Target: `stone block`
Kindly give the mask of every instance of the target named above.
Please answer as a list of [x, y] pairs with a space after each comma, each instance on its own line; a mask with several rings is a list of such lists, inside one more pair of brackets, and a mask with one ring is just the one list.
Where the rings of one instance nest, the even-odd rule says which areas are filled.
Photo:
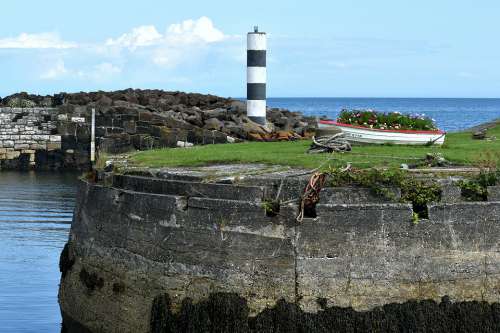
[[20, 152], [18, 151], [11, 151], [6, 153], [6, 158], [9, 159], [14, 159], [19, 157], [20, 156]]
[[500, 186], [492, 186], [488, 187], [488, 201], [493, 201], [500, 202]]
[[21, 153], [26, 154], [34, 154], [35, 152], [35, 150], [27, 149], [23, 149], [21, 152]]
[[61, 149], [61, 142], [49, 142], [46, 144], [46, 148], [49, 152], [50, 151]]
[[61, 135], [50, 135], [49, 137], [49, 141], [52, 142], [61, 142]]
[[17, 143], [14, 145], [14, 149], [19, 150], [25, 149], [29, 149], [29, 144], [21, 143]]
[[30, 149], [35, 150], [43, 150], [47, 149], [47, 145], [44, 141], [43, 143], [36, 143], [30, 144]]
[[124, 129], [126, 133], [133, 134], [135, 134], [137, 130], [136, 126], [136, 122], [133, 120], [129, 120], [131, 121], [124, 121], [123, 124]]
[[455, 223], [460, 222], [471, 222], [479, 220], [477, 219], [486, 220], [492, 220], [500, 222], [500, 202], [462, 202], [460, 203], [445, 203], [429, 205], [429, 219], [438, 222], [451, 222]]
[[139, 114], [139, 119], [140, 121], [149, 122], [151, 121], [153, 117], [153, 113], [148, 111], [140, 111]]
[[76, 123], [85, 123], [85, 118], [83, 117], [71, 117], [71, 122]]
[[303, 257], [335, 257], [346, 255], [345, 251], [350, 247], [346, 246], [353, 241], [362, 244], [378, 239], [384, 239], [391, 230], [395, 232], [405, 226], [412, 225], [412, 210], [410, 205], [403, 204], [329, 205], [320, 204], [316, 208], [317, 218], [306, 219], [296, 227], [298, 236], [297, 241], [297, 255]]
[[49, 135], [41, 134], [37, 134], [32, 136], [32, 139], [38, 141], [49, 141]]
[[260, 202], [264, 196], [264, 187], [254, 186], [238, 186], [223, 184], [215, 184], [161, 179], [136, 176], [125, 176], [117, 175], [114, 182], [119, 186], [125, 189], [134, 191], [161, 194], [186, 196], [191, 197], [200, 197], [250, 201], [253, 202]]
[[68, 119], [68, 115], [66, 114], [60, 114], [57, 116], [57, 120], [60, 121], [67, 121]]
[[458, 202], [463, 201], [461, 195], [461, 188], [451, 183], [443, 183], [445, 184], [441, 184], [441, 202], [446, 203], [454, 203]]
[[111, 137], [101, 138], [98, 143], [98, 147], [103, 151], [109, 153], [121, 153], [129, 151], [133, 149], [131, 139], [129, 135], [124, 133], [125, 134], [115, 134]]
[[401, 190], [397, 188], [386, 188], [382, 191], [388, 191], [388, 196], [384, 196], [383, 194], [378, 194], [373, 190], [368, 188], [352, 187], [325, 187], [320, 193], [320, 203], [325, 204], [352, 204], [375, 203], [394, 202], [398, 202], [401, 197]]

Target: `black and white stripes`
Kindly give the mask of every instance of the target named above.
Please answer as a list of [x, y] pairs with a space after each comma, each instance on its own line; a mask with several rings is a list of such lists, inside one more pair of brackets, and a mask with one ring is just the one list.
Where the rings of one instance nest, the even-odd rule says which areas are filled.
[[265, 125], [266, 123], [266, 34], [258, 31], [257, 27], [254, 32], [248, 33], [247, 40], [247, 116], [252, 120], [260, 124]]

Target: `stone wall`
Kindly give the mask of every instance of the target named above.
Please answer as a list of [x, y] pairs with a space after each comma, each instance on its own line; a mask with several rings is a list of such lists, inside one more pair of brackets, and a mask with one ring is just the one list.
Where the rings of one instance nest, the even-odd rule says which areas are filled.
[[0, 158], [2, 166], [15, 165], [20, 159], [30, 166], [36, 166], [36, 161], [35, 156], [37, 151], [42, 150], [51, 151], [61, 149], [61, 136], [57, 134], [57, 119], [54, 115], [53, 109], [47, 108], [0, 108]]
[[[283, 205], [277, 214], [268, 214], [262, 202], [277, 195], [276, 186], [281, 181], [248, 177], [238, 184], [207, 183], [162, 172], [161, 178], [109, 175], [98, 184], [81, 181], [69, 242], [61, 258], [62, 276], [59, 297], [61, 308], [66, 325], [83, 327], [90, 332], [148, 332], [152, 329], [151, 316], [154, 301], [166, 293], [169, 301], [163, 304], [162, 311], [183, 312], [222, 293], [238, 295], [248, 306], [248, 316], [260, 316], [281, 303], [292, 304], [305, 313], [319, 313], [328, 307], [353, 308], [357, 310], [372, 310], [387, 304], [397, 304], [414, 300], [439, 300], [446, 295], [448, 302], [481, 301], [490, 304], [500, 301], [500, 201], [474, 203], [435, 203], [429, 207], [429, 219], [413, 222], [411, 205], [385, 202], [365, 193], [366, 203], [351, 203], [347, 189], [327, 188], [316, 208], [316, 217], [307, 217], [299, 224], [295, 220], [298, 208], [296, 204]], [[281, 187], [280, 198], [289, 198], [298, 196], [296, 189], [304, 186], [303, 181], [292, 180]], [[193, 322], [202, 319], [194, 311], [190, 317]], [[156, 314], [169, 323], [166, 312]], [[230, 316], [235, 309], [228, 309], [225, 316]], [[209, 314], [218, 309], [207, 309]]]
[[74, 113], [70, 114], [61, 113], [59, 109], [53, 108], [19, 108], [1, 107], [0, 112], [0, 169], [33, 169], [42, 170], [65, 169], [87, 169], [89, 165], [89, 152], [90, 141], [89, 126], [85, 119]]

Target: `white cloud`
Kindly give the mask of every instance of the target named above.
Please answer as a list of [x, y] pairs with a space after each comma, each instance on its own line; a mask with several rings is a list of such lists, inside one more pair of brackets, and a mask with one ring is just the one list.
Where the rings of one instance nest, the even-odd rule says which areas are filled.
[[108, 62], [105, 62], [98, 64], [86, 69], [82, 70], [74, 71], [73, 75], [85, 80], [101, 81], [105, 81], [109, 80], [122, 73], [122, 68], [118, 66]]
[[224, 41], [230, 37], [226, 35], [220, 30], [216, 28], [210, 18], [204, 16], [194, 20], [190, 19], [168, 26], [164, 34], [159, 33], [157, 28], [151, 25], [137, 27], [115, 39], [111, 38], [107, 39], [105, 45], [108, 49], [108, 54], [110, 55], [122, 49], [137, 53], [151, 61], [155, 64], [166, 67], [173, 67], [182, 62], [200, 55], [203, 49], [212, 44]]
[[44, 80], [52, 80], [66, 78], [76, 78], [84, 80], [102, 81], [110, 79], [122, 73], [122, 68], [118, 66], [108, 62], [104, 62], [87, 68], [78, 70], [69, 68], [67, 68], [63, 60], [58, 60], [54, 66], [50, 68], [45, 72], [40, 75], [40, 78]]
[[58, 60], [56, 64], [51, 68], [50, 68], [45, 72], [41, 74], [40, 78], [46, 80], [52, 80], [60, 78], [68, 74], [68, 71], [65, 66], [64, 61], [60, 60]]
[[79, 45], [73, 42], [62, 41], [58, 34], [54, 33], [40, 33], [34, 34], [22, 33], [16, 37], [11, 37], [0, 39], [0, 49], [64, 49], [75, 48]]
[[40, 60], [47, 65], [38, 73], [38, 78], [44, 80], [79, 80], [100, 81], [114, 79], [125, 71], [125, 65], [138, 71], [152, 72], [165, 69], [171, 70], [180, 65], [188, 63], [195, 65], [201, 61], [209, 55], [216, 57], [229, 57], [233, 53], [239, 54], [241, 50], [239, 46], [235, 49], [233, 44], [227, 44], [232, 41], [237, 41], [237, 45], [242, 45], [240, 36], [227, 35], [215, 26], [210, 18], [205, 16], [195, 19], [190, 19], [168, 25], [164, 28], [159, 29], [153, 25], [144, 25], [133, 28], [129, 31], [96, 43], [87, 43], [83, 41], [77, 43], [65, 41], [56, 33], [39, 33], [31, 34], [23, 33], [16, 37], [0, 38], [0, 49], [16, 49], [21, 53], [28, 49], [49, 49], [39, 53]]
[[224, 40], [226, 37], [223, 32], [214, 27], [213, 22], [207, 17], [203, 16], [196, 20], [186, 20], [181, 23], [169, 25], [166, 35], [168, 41], [172, 42], [193, 43], [197, 42], [212, 43]]
[[111, 38], [107, 40], [105, 44], [108, 46], [115, 46], [129, 48], [130, 50], [134, 50], [139, 47], [148, 46], [156, 44], [160, 42], [163, 37], [157, 30], [154, 26], [150, 25], [146, 26], [134, 27], [130, 33], [126, 33], [116, 39]]
[[131, 32], [125, 33], [116, 39], [110, 38], [105, 42], [105, 46], [126, 48], [133, 51], [141, 47], [154, 46], [176, 46], [199, 43], [207, 44], [221, 41], [226, 38], [223, 32], [214, 27], [213, 22], [207, 17], [201, 17], [196, 20], [189, 19], [180, 23], [172, 24], [167, 28], [166, 33], [162, 35], [154, 26], [150, 25], [133, 28]]
[[107, 78], [111, 76], [119, 74], [122, 72], [122, 68], [118, 66], [108, 62], [103, 62], [93, 67], [93, 71], [92, 69], [91, 74], [94, 78]]

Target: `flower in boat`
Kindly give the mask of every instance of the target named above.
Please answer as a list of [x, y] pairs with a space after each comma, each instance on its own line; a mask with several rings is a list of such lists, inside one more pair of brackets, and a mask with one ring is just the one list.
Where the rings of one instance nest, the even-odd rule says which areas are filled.
[[405, 115], [398, 112], [383, 113], [370, 110], [355, 110], [351, 111], [343, 109], [338, 118], [338, 122], [353, 125], [357, 125], [374, 128], [393, 129], [423, 130], [436, 129], [436, 127], [433, 119], [429, 118], [424, 115], [419, 114]]

